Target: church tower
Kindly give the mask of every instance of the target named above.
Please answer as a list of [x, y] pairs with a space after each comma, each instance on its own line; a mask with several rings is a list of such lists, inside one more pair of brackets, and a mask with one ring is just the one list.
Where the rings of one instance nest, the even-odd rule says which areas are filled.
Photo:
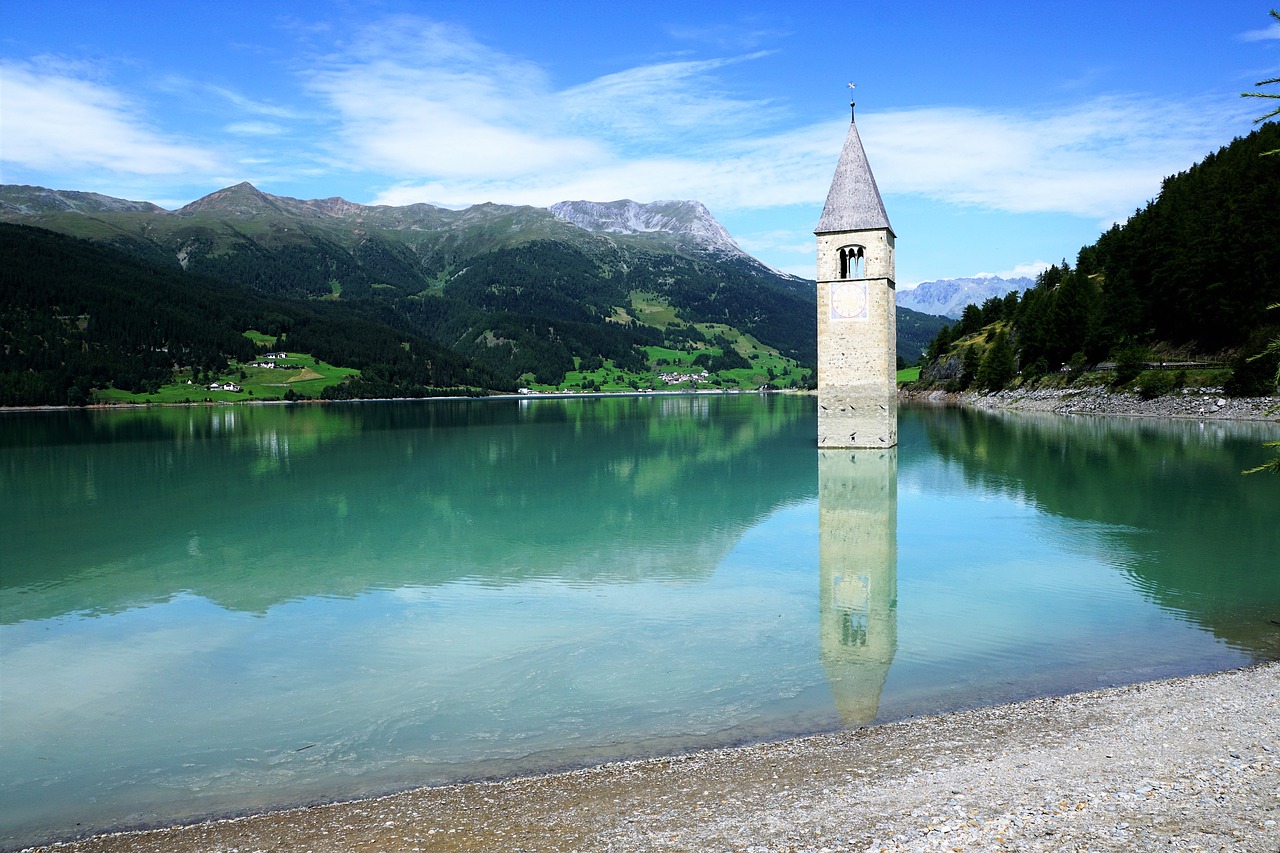
[[897, 445], [896, 376], [896, 321], [894, 236], [855, 124], [852, 119], [820, 221], [817, 227], [818, 445], [827, 448], [885, 448]]

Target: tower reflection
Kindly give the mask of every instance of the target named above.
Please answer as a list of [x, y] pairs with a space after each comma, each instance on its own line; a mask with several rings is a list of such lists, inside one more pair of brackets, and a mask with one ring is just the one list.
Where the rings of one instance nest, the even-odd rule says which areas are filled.
[[846, 726], [866, 725], [877, 718], [880, 696], [897, 647], [897, 529], [897, 448], [881, 450], [819, 450], [820, 655], [838, 712]]

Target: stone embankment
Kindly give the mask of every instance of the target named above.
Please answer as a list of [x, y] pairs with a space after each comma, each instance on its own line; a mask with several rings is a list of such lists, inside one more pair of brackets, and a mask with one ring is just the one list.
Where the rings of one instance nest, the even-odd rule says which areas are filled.
[[1246, 420], [1280, 420], [1280, 397], [1231, 398], [1223, 396], [1218, 389], [1194, 389], [1146, 400], [1133, 393], [1111, 391], [1104, 386], [1089, 386], [1057, 389], [1007, 390], [996, 392], [947, 392], [939, 390], [920, 391], [907, 387], [900, 392], [900, 399], [944, 405], [957, 405], [977, 409], [1045, 412], [1080, 415], [1103, 415], [1166, 418]]

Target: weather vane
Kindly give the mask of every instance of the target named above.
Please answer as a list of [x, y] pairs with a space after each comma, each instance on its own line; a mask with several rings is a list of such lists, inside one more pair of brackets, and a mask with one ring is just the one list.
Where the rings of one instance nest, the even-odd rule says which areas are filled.
[[851, 90], [851, 99], [850, 103], [851, 111], [855, 108], [855, 103], [852, 97], [852, 91], [856, 89], [855, 83], [849, 82], [847, 85], [849, 90]]

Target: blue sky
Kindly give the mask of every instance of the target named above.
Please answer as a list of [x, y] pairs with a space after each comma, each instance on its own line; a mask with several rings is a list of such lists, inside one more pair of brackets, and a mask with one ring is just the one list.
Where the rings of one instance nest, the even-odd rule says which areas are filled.
[[778, 269], [813, 277], [815, 226], [847, 127], [849, 95], [856, 95], [859, 129], [898, 238], [897, 275], [901, 286], [935, 278], [1032, 272], [1075, 252], [1158, 194], [1161, 180], [1249, 131], [1267, 104], [1238, 94], [1280, 73], [1280, 28], [1267, 14], [1266, 1], [980, 2], [578, 2], [279, 0], [195, 2], [8, 0], [0, 41], [0, 182], [93, 191], [175, 207], [242, 179], [277, 195], [399, 205], [420, 201], [455, 207], [482, 202], [546, 205], [565, 199], [701, 199], [747, 250]]

